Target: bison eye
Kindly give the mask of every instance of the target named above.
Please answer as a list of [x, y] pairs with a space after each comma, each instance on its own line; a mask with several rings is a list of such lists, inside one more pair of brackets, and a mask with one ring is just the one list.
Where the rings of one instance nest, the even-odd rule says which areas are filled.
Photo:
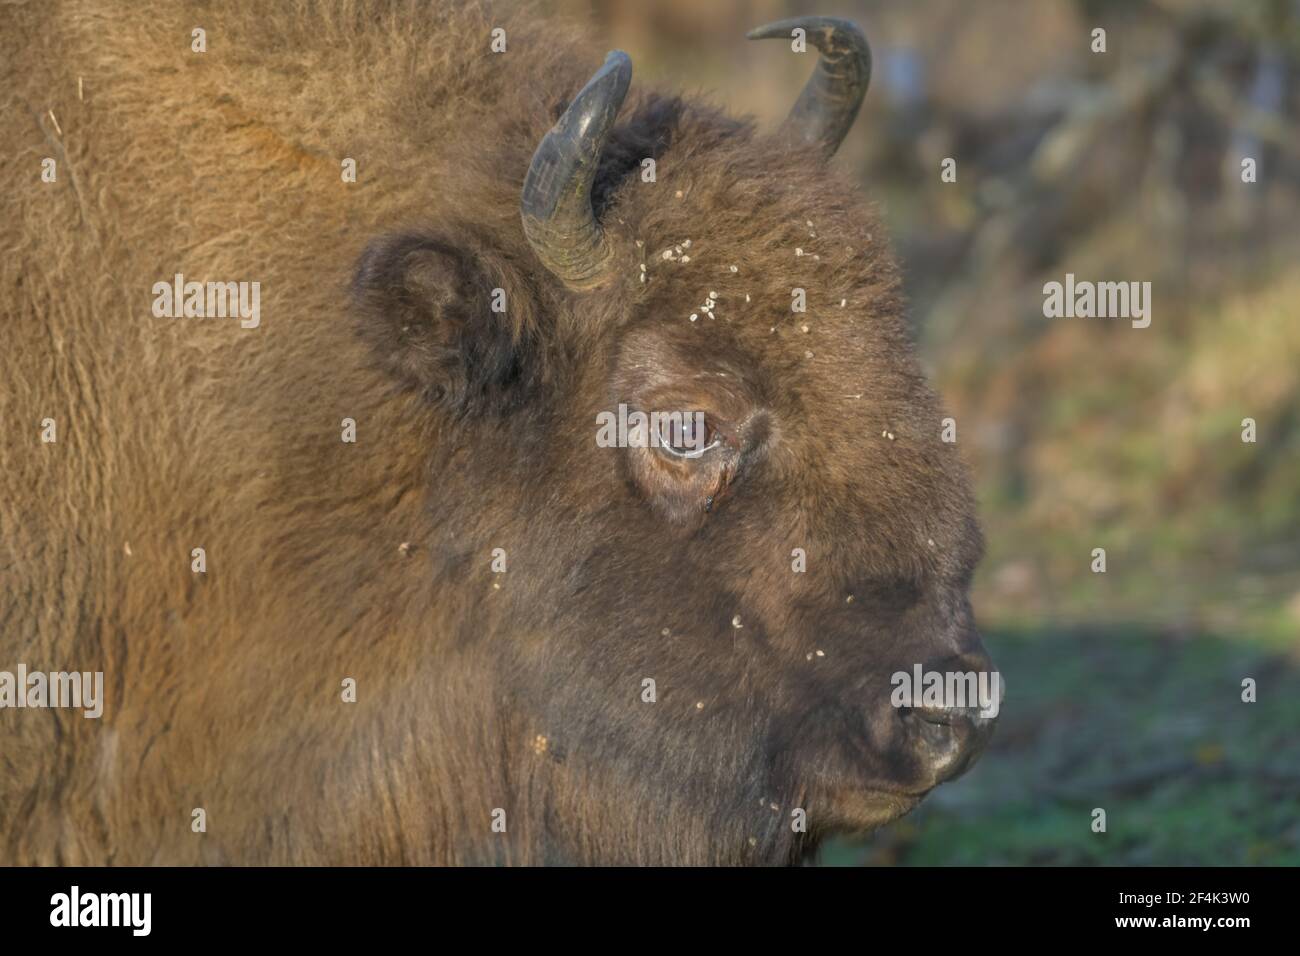
[[675, 458], [690, 459], [700, 458], [718, 446], [721, 441], [713, 425], [703, 413], [664, 416], [658, 423], [658, 447], [665, 453]]

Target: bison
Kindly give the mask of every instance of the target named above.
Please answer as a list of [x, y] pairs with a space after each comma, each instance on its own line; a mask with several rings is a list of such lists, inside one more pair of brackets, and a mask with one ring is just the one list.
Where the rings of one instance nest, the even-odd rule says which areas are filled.
[[[979, 754], [994, 721], [969, 706], [891, 701], [891, 674], [916, 668], [987, 672], [967, 593], [982, 546], [968, 478], [912, 350], [896, 268], [879, 219], [829, 159], [852, 125], [871, 72], [868, 45], [854, 24], [814, 16], [772, 24], [750, 36], [786, 39], [766, 55], [794, 55], [805, 37], [812, 76], [783, 127], [764, 131], [697, 98], [639, 89], [625, 53], [599, 54], [579, 28], [480, 4], [392, 2], [187, 5], [111, 0], [93, 5], [22, 4], [6, 13], [1, 288], [0, 669], [103, 674], [102, 717], [32, 699], [0, 708], [0, 861], [48, 864], [796, 863], [832, 834], [869, 829], [905, 813]], [[700, 414], [700, 427], [638, 447], [603, 447], [596, 423], [619, 408]]]

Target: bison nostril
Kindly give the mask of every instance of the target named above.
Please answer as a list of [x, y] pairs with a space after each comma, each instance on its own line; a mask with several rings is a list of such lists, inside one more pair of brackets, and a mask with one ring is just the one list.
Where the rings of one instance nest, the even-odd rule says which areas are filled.
[[907, 731], [910, 751], [923, 761], [934, 783], [941, 783], [961, 775], [978, 759], [992, 735], [996, 717], [983, 715], [978, 708], [963, 707], [918, 706], [901, 708], [900, 716]]
[[915, 663], [910, 671], [898, 671], [891, 675], [891, 705], [896, 708], [898, 741], [924, 786], [931, 787], [960, 775], [977, 760], [991, 738], [1003, 695], [1000, 678], [985, 654], [969, 651], [925, 666]]

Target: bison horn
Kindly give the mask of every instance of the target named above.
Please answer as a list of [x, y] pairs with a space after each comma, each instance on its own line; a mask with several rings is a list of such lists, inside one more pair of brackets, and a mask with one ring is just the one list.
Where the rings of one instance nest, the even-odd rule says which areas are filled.
[[786, 120], [786, 127], [798, 141], [819, 145], [828, 156], [834, 153], [852, 125], [869, 84], [871, 69], [871, 53], [865, 37], [855, 23], [839, 18], [810, 16], [786, 19], [762, 26], [748, 33], [748, 39], [781, 37], [790, 38], [794, 29], [804, 29], [807, 38], [821, 53], [818, 64]]
[[622, 50], [608, 53], [604, 65], [578, 93], [554, 127], [545, 135], [533, 156], [522, 190], [521, 213], [523, 228], [530, 245], [546, 268], [573, 289], [589, 288], [601, 282], [613, 252], [591, 206], [591, 190], [603, 147], [629, 87], [632, 68], [630, 59]]

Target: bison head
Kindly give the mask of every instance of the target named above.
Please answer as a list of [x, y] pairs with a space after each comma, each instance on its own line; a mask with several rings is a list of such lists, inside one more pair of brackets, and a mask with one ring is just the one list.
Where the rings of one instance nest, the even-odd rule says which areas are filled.
[[[754, 31], [761, 38], [803, 29], [822, 56], [787, 125], [771, 136], [684, 100], [645, 95], [624, 111], [632, 64], [618, 51], [558, 112], [529, 163], [520, 163], [523, 215], [480, 197], [476, 215], [378, 239], [365, 251], [353, 281], [363, 334], [394, 379], [413, 389], [429, 435], [430, 668], [462, 676], [465, 718], [455, 733], [475, 741], [485, 800], [514, 816], [502, 839], [555, 860], [795, 861], [829, 832], [866, 829], [896, 817], [973, 762], [993, 728], [977, 707], [919, 701], [897, 707], [895, 673], [989, 671], [967, 596], [982, 544], [967, 479], [910, 345], [894, 266], [876, 218], [827, 162], [851, 124], [869, 80], [870, 54], [860, 31], [845, 21], [806, 17]], [[597, 439], [621, 406], [625, 415], [681, 412], [700, 424], [677, 433], [635, 428], [622, 445]]]

